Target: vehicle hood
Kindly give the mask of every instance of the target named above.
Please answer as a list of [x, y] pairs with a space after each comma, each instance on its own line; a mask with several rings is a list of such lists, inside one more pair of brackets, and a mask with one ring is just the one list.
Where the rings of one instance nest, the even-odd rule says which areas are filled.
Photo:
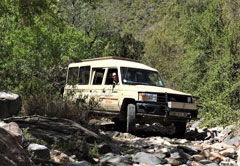
[[129, 87], [124, 90], [136, 91], [141, 92], [161, 93], [179, 94], [180, 95], [192, 95], [188, 93], [186, 93], [172, 89], [164, 87], [149, 86], [143, 85], [126, 85]]

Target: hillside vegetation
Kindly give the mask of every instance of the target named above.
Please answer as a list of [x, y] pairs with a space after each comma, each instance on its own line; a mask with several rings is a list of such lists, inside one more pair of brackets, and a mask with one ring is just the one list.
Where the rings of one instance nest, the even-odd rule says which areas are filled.
[[200, 1], [176, 0], [167, 1], [161, 0], [151, 0], [147, 1], [141, 0], [113, 0], [83, 0], [1, 0], [0, 5], [0, 89], [8, 89], [21, 94], [25, 100], [31, 96], [42, 97], [49, 95], [58, 96], [60, 88], [64, 85], [67, 63], [79, 61], [86, 58], [105, 56], [119, 56], [137, 59], [148, 65], [158, 69], [167, 86], [191, 93], [199, 97], [198, 103], [200, 107], [200, 117], [205, 117], [205, 124], [212, 126], [219, 125], [226, 125], [239, 120], [239, 90], [239, 70], [240, 66], [239, 49], [240, 32], [239, 27], [240, 21], [239, 0], [214, 0], [210, 1], [204, 0]]

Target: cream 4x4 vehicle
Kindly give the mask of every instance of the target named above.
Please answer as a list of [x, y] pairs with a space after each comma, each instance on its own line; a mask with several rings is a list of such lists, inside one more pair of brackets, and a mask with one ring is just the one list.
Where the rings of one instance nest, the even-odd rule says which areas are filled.
[[[182, 136], [185, 132], [186, 124], [189, 120], [197, 118], [198, 111], [192, 95], [167, 88], [164, 85], [157, 70], [148, 66], [129, 59], [113, 57], [104, 57], [100, 58], [89, 59], [78, 63], [73, 63], [69, 64], [68, 69], [67, 79], [64, 91], [64, 96], [68, 96], [68, 93], [74, 92], [74, 94], [71, 98], [76, 101], [78, 101], [79, 96], [86, 95], [94, 98], [100, 102], [100, 107], [94, 111], [102, 114], [111, 115], [115, 122], [123, 122], [127, 128], [127, 132], [134, 132], [135, 122], [146, 123], [150, 123], [157, 122], [166, 125], [174, 124], [175, 128], [175, 135]], [[117, 75], [118, 83], [114, 82], [113, 77], [113, 73]]]

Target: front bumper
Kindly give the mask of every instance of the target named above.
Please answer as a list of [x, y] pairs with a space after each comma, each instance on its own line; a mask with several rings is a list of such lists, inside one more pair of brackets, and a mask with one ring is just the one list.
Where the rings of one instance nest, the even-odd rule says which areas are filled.
[[151, 117], [155, 119], [162, 119], [166, 121], [187, 121], [198, 118], [197, 117], [198, 111], [196, 105], [193, 103], [172, 102], [164, 103], [153, 103], [137, 102], [136, 105], [136, 116], [143, 117], [147, 117], [147, 116], [151, 118]]

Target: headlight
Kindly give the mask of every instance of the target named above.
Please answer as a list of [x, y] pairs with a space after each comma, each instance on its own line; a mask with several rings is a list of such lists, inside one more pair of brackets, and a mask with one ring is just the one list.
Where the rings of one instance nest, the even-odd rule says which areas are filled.
[[153, 102], [157, 102], [157, 94], [145, 93], [139, 93], [139, 101], [146, 101]]

